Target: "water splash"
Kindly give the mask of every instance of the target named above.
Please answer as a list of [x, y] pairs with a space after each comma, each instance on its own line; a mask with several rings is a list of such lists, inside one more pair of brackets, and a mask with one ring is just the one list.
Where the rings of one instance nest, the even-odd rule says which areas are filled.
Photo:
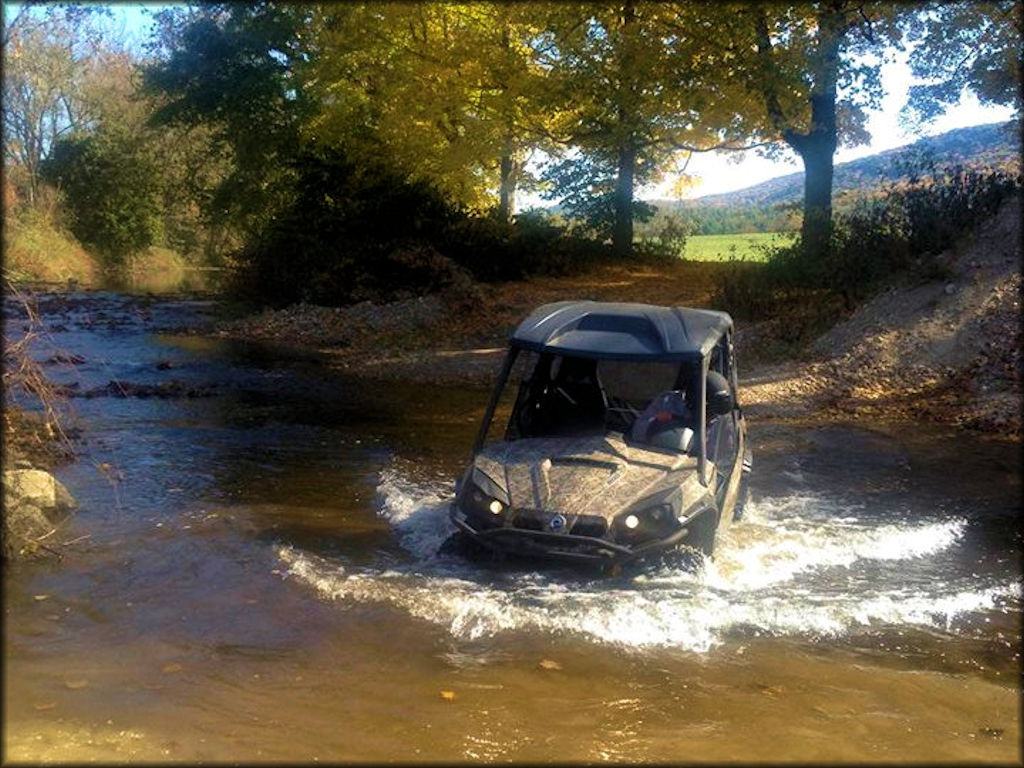
[[534, 572], [508, 574], [497, 584], [485, 581], [473, 567], [437, 558], [438, 547], [455, 530], [446, 516], [452, 490], [438, 483], [422, 484], [393, 468], [383, 472], [379, 486], [381, 513], [393, 528], [401, 545], [415, 557], [415, 565], [387, 570], [353, 570], [286, 546], [278, 552], [290, 575], [312, 586], [327, 599], [352, 602], [381, 602], [396, 606], [414, 617], [444, 626], [457, 639], [475, 639], [517, 630], [580, 635], [602, 642], [628, 647], [674, 647], [703, 652], [720, 643], [729, 632], [742, 628], [769, 635], [838, 636], [863, 628], [904, 624], [952, 632], [958, 617], [986, 611], [1019, 610], [1021, 583], [977, 585], [922, 579], [920, 585], [886, 575], [884, 570], [864, 576], [873, 563], [896, 563], [902, 567], [944, 555], [962, 539], [967, 523], [964, 519], [877, 524], [861, 508], [811, 494], [761, 500], [749, 506], [743, 523], [723, 532], [715, 560], [696, 573], [666, 568], [625, 582], [562, 582]]

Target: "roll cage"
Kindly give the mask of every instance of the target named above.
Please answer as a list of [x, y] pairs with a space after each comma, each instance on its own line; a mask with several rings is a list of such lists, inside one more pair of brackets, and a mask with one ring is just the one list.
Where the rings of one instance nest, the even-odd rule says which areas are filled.
[[[539, 307], [519, 325], [512, 338], [473, 448], [474, 458], [484, 445], [500, 399], [518, 357], [524, 351], [535, 351], [543, 357], [559, 356], [563, 359], [677, 363], [676, 388], [684, 388], [692, 399], [696, 416], [694, 450], [697, 458], [700, 482], [707, 487], [709, 481], [707, 453], [706, 377], [711, 367], [712, 353], [724, 338], [731, 358], [732, 348], [732, 322], [727, 314], [708, 310], [655, 307], [650, 305], [589, 302], [561, 302]], [[729, 365], [731, 388], [736, 391], [735, 369]], [[505, 438], [511, 437], [507, 428]]]

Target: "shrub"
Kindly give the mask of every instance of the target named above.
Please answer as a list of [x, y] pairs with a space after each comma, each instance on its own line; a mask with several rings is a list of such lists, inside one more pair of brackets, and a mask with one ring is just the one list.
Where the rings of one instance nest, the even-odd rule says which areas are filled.
[[912, 167], [905, 181], [885, 186], [877, 197], [860, 200], [848, 214], [835, 217], [829, 242], [825, 253], [811, 253], [798, 238], [789, 246], [766, 247], [764, 265], [734, 266], [722, 272], [716, 298], [718, 304], [737, 316], [755, 320], [778, 315], [795, 303], [815, 302], [820, 306], [831, 305], [831, 297], [840, 297], [847, 311], [887, 284], [906, 278], [935, 278], [946, 274], [942, 254], [955, 245], [957, 239], [993, 215], [1005, 199], [1020, 190], [1021, 176], [1001, 169], [974, 169], [956, 166], [940, 170], [927, 159]]
[[38, 339], [46, 334], [33, 298], [21, 292], [13, 282], [4, 277], [4, 290], [12, 310], [24, 317], [26, 329], [23, 334], [5, 335], [3, 343], [3, 447], [5, 460], [24, 457], [33, 459], [42, 464], [48, 464], [58, 459], [70, 458], [73, 454], [70, 438], [64, 428], [68, 415], [67, 402], [59, 387], [47, 377], [33, 353], [33, 348]]
[[160, 238], [162, 225], [157, 170], [138, 142], [121, 130], [112, 130], [87, 136], [73, 136], [58, 142], [43, 167], [44, 177], [62, 188], [71, 216], [70, 229], [82, 243], [95, 249], [112, 265], [121, 265], [126, 257], [151, 245]]
[[236, 254], [233, 287], [240, 296], [280, 306], [300, 301], [337, 306], [369, 298], [380, 300], [439, 291], [466, 279], [463, 269], [480, 281], [516, 280], [531, 274], [565, 274], [609, 255], [607, 246], [568, 233], [541, 212], [527, 212], [510, 224], [489, 216], [470, 214], [447, 203], [435, 189], [378, 164], [356, 164], [338, 150], [308, 151], [295, 161], [296, 187], [290, 204], [259, 238]]
[[[425, 184], [410, 182], [389, 169], [376, 165], [356, 165], [338, 150], [308, 151], [294, 161], [297, 180], [291, 203], [256, 242], [250, 243], [237, 254], [233, 287], [241, 296], [280, 305], [302, 301], [332, 305], [351, 303], [370, 294], [388, 268], [388, 257], [393, 251], [435, 241], [446, 224], [458, 214], [434, 190]], [[391, 289], [417, 291], [413, 284], [425, 271], [409, 268], [391, 275]]]

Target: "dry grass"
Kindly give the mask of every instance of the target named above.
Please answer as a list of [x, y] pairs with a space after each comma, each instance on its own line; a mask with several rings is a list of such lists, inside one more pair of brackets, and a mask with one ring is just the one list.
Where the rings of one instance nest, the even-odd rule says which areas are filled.
[[62, 282], [74, 280], [84, 285], [94, 284], [100, 275], [100, 264], [71, 237], [62, 231], [43, 215], [8, 216], [4, 233], [5, 275], [21, 281]]
[[67, 402], [30, 354], [31, 345], [45, 334], [33, 299], [18, 289], [10, 279], [4, 277], [4, 287], [8, 301], [14, 301], [22, 307], [29, 327], [19, 338], [4, 337], [4, 361], [2, 379], [4, 394], [4, 442], [5, 464], [10, 460], [25, 459], [48, 465], [73, 455], [70, 438], [62, 425], [66, 419]]

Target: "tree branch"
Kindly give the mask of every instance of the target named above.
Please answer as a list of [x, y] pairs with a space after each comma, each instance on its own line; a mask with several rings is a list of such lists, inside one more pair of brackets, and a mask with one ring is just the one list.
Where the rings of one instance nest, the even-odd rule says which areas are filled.
[[778, 143], [778, 140], [768, 140], [740, 146], [727, 142], [707, 147], [699, 147], [680, 142], [667, 138], [664, 142], [669, 144], [675, 149], [692, 153], [701, 153], [715, 151], [746, 151], [762, 147], [770, 146]]
[[772, 62], [773, 46], [771, 42], [766, 15], [762, 9], [757, 8], [755, 13], [754, 20], [757, 42], [757, 51], [759, 62], [761, 66], [760, 80], [768, 114], [773, 126], [780, 134], [786, 130], [787, 121], [778, 98], [775, 87], [775, 80], [772, 74]]
[[866, 14], [863, 5], [859, 5], [857, 10], [860, 16], [865, 23], [866, 27], [864, 33], [866, 39], [873, 45], [876, 43], [872, 25], [872, 21]]

